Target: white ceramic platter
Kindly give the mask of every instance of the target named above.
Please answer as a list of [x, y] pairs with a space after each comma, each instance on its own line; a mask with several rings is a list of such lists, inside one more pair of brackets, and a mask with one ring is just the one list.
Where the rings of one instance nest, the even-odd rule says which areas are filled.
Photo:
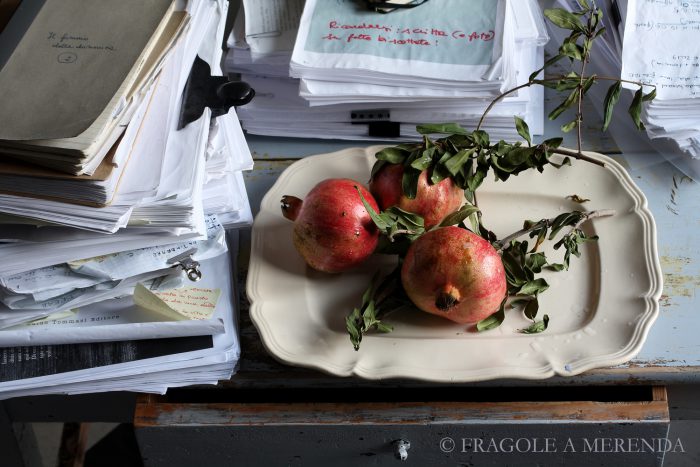
[[[482, 333], [414, 309], [388, 318], [395, 330], [389, 334], [372, 333], [364, 337], [359, 351], [354, 351], [345, 329], [345, 317], [360, 301], [361, 295], [379, 265], [390, 266], [391, 257], [376, 255], [358, 270], [337, 275], [322, 274], [307, 267], [292, 245], [292, 223], [281, 215], [280, 200], [286, 194], [303, 198], [317, 182], [327, 178], [346, 177], [366, 183], [379, 145], [302, 158], [287, 168], [264, 198], [253, 228], [251, 257], [247, 285], [251, 316], [269, 353], [285, 363], [316, 368], [337, 375], [376, 379], [396, 377], [448, 382], [463, 382], [502, 378], [540, 379], [556, 375], [575, 375], [588, 369], [621, 364], [638, 353], [658, 312], [658, 301], [662, 288], [662, 276], [657, 254], [655, 225], [644, 196], [618, 162], [599, 154], [587, 154], [606, 163], [605, 168], [580, 161], [558, 170], [548, 166], [542, 175], [533, 169], [505, 182], [485, 181], [477, 193], [485, 225], [501, 237], [520, 229], [524, 219], [551, 218], [566, 210], [616, 209], [617, 215], [586, 223], [587, 233], [599, 235], [600, 241], [583, 245], [581, 258], [572, 257], [570, 271], [543, 273], [551, 287], [540, 296], [540, 318], [545, 312], [550, 318], [549, 328], [542, 334], [528, 335], [517, 332], [531, 323], [517, 310], [507, 310], [505, 322], [498, 328]], [[545, 251], [550, 262], [561, 262], [563, 251], [553, 251], [549, 241]], [[565, 197], [574, 194], [591, 199], [582, 206]]]

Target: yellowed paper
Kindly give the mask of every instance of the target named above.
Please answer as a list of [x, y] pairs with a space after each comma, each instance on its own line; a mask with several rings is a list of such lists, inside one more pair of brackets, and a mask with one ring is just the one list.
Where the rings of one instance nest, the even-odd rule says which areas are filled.
[[135, 79], [142, 65], [139, 61], [153, 41], [154, 34], [170, 10], [173, 0], [96, 0], [87, 2], [80, 0], [47, 0], [0, 73], [0, 139], [18, 140], [74, 137], [85, 131], [100, 115], [130, 74]]
[[173, 320], [182, 320], [186, 319], [203, 320], [211, 318], [214, 312], [221, 293], [220, 289], [211, 289], [196, 287], [184, 287], [161, 292], [152, 292], [139, 283], [135, 289], [133, 299], [137, 305], [165, 316]]

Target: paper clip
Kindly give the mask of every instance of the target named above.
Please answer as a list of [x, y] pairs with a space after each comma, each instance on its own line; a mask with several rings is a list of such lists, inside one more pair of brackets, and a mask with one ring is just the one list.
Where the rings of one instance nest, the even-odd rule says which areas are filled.
[[195, 282], [199, 281], [202, 277], [202, 274], [199, 268], [200, 267], [200, 263], [191, 257], [197, 252], [197, 248], [193, 248], [182, 253], [168, 260], [166, 264], [171, 264], [175, 267], [180, 266], [185, 272], [189, 280]]

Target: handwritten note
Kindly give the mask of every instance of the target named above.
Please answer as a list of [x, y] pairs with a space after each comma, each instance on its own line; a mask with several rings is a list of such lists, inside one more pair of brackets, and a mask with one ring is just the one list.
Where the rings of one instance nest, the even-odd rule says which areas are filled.
[[[623, 47], [623, 55], [622, 78], [657, 85], [657, 95], [659, 99], [679, 99], [700, 97], [700, 40], [700, 1], [664, 0], [629, 0]], [[636, 89], [635, 85], [626, 85], [631, 89]]]
[[[59, 33], [53, 31], [49, 31], [46, 36], [46, 40], [49, 41], [51, 47], [58, 49], [85, 50], [97, 50], [110, 52], [114, 52], [116, 49], [112, 43], [94, 43], [87, 34], [83, 34], [71, 33], [67, 32]], [[77, 55], [71, 54], [72, 56], [77, 58]], [[67, 64], [71, 62], [63, 62]], [[57, 57], [61, 57], [61, 54]]]
[[163, 315], [173, 320], [203, 320], [211, 318], [214, 312], [221, 293], [220, 289], [211, 289], [196, 287], [186, 287], [160, 292], [152, 292], [139, 283], [135, 289], [133, 298], [135, 303], [139, 306]]
[[428, 62], [462, 65], [487, 65], [492, 63], [494, 40], [497, 34], [498, 1], [471, 1], [467, 10], [459, 1], [443, 0], [438, 6], [429, 3], [418, 8], [394, 11], [388, 16], [360, 9], [352, 0], [316, 1], [305, 46], [305, 51], [332, 53], [350, 53], [392, 58], [402, 58]]

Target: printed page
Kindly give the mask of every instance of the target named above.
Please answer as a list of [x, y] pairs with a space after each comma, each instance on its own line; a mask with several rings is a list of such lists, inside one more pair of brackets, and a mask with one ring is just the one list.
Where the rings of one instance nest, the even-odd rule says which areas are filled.
[[243, 0], [243, 6], [245, 13], [245, 37], [252, 54], [267, 54], [277, 52], [292, 52], [301, 16], [304, 6], [304, 0]]
[[[700, 2], [675, 0], [629, 0], [624, 35], [621, 78], [628, 80], [639, 81], [657, 85], [657, 99], [683, 99], [700, 97], [700, 9]], [[639, 86], [623, 83], [625, 87], [636, 90]]]

